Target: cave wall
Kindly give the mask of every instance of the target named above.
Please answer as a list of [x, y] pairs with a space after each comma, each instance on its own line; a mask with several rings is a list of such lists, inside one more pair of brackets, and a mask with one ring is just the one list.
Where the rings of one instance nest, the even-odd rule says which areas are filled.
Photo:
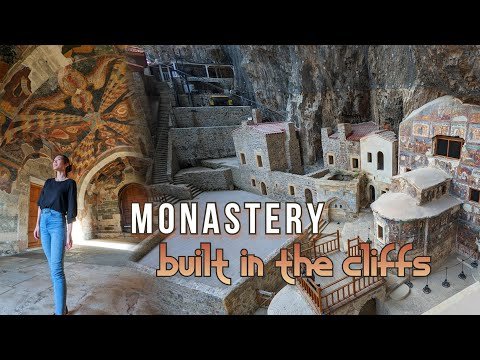
[[300, 128], [302, 152], [306, 165], [321, 159], [322, 152], [320, 129], [343, 122], [355, 123], [371, 120], [379, 124], [389, 122], [397, 135], [400, 121], [413, 110], [440, 96], [451, 95], [469, 103], [480, 104], [480, 46], [448, 45], [301, 45], [189, 45], [150, 46], [146, 53], [159, 57], [164, 61], [172, 60], [173, 53], [189, 61], [227, 63], [235, 65], [236, 86], [242, 95], [255, 100], [278, 113], [264, 112], [267, 117], [282, 116], [294, 122]]

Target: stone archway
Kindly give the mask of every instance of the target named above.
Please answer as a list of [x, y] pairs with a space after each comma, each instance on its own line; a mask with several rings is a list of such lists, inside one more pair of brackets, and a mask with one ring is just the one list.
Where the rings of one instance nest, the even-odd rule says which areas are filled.
[[328, 221], [335, 222], [344, 221], [347, 219], [349, 210], [347, 204], [342, 200], [336, 197], [330, 199], [325, 203], [324, 210], [327, 213], [326, 218]]
[[[82, 202], [81, 230], [83, 233], [83, 240], [98, 238], [124, 237], [126, 230], [125, 225], [127, 225], [125, 216], [132, 216], [127, 214], [123, 216], [126, 205], [122, 207], [119, 200], [123, 192], [131, 185], [137, 185], [142, 188], [142, 203], [148, 201], [149, 191], [145, 188], [146, 180], [146, 173], [151, 160], [137, 157], [123, 157], [121, 156], [114, 159], [95, 172], [92, 177], [87, 186], [85, 194], [79, 195], [79, 203]], [[131, 201], [129, 207], [131, 212]]]
[[376, 315], [377, 313], [376, 298], [371, 298], [362, 306], [358, 314], [359, 315]]

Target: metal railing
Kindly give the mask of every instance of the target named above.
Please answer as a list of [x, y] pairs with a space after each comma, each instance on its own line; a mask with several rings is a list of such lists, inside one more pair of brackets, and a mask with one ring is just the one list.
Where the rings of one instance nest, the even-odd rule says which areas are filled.
[[[178, 74], [180, 78], [184, 80], [189, 90], [190, 88], [188, 78], [193, 76], [180, 70], [174, 68], [172, 65], [163, 63], [157, 63], [152, 66], [159, 66], [159, 70], [161, 77], [161, 81], [170, 81], [174, 78], [173, 73], [174, 72]], [[240, 99], [244, 102], [255, 105], [254, 108], [259, 108], [281, 117], [282, 119], [286, 119], [287, 111], [280, 111], [274, 110], [254, 100], [248, 98], [238, 94], [233, 93], [229, 94]], [[222, 91], [225, 90], [221, 87], [204, 80], [201, 78], [196, 78], [196, 81], [199, 81], [206, 85]], [[169, 76], [169, 80], [166, 80], [163, 72], [161, 67], [167, 67]], [[193, 105], [192, 101], [189, 102]]]

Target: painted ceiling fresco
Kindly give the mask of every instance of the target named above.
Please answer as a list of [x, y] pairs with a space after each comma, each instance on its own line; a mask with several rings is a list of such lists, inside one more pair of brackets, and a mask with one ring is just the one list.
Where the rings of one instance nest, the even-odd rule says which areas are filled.
[[[28, 53], [32, 49], [20, 48], [9, 52], [0, 48], [0, 64], [3, 64], [3, 81], [0, 88], [0, 190], [11, 191], [11, 184], [16, 178], [16, 173], [26, 159], [21, 145], [26, 144], [33, 148], [33, 157], [43, 156], [41, 149], [45, 147], [49, 148], [53, 154], [64, 153], [69, 157], [74, 166], [72, 177], [79, 180], [92, 165], [100, 155], [119, 147], [130, 146], [139, 149], [145, 149], [144, 140], [140, 139], [134, 125], [135, 116], [132, 105], [133, 92], [128, 86], [128, 54], [123, 46], [64, 45], [58, 55], [50, 62], [67, 63], [67, 66], [62, 66], [51, 76], [32, 92], [32, 71], [39, 79], [43, 75], [39, 69], [44, 69], [46, 64], [39, 64], [36, 69], [31, 69], [24, 64], [33, 62], [19, 60], [13, 65], [14, 53]], [[9, 55], [10, 64], [5, 61], [5, 54]], [[40, 57], [35, 64], [44, 60]]]

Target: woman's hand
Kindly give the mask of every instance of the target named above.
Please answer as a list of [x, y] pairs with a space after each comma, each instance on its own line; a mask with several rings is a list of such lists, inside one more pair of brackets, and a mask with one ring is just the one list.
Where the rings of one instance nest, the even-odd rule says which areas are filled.
[[66, 250], [68, 250], [72, 248], [73, 244], [72, 239], [70, 234], [67, 234], [66, 242], [65, 247]]
[[40, 235], [39, 229], [39, 225], [37, 224], [34, 230], [33, 234], [35, 239], [38, 240], [39, 240], [39, 236], [40, 238], [39, 233]]

